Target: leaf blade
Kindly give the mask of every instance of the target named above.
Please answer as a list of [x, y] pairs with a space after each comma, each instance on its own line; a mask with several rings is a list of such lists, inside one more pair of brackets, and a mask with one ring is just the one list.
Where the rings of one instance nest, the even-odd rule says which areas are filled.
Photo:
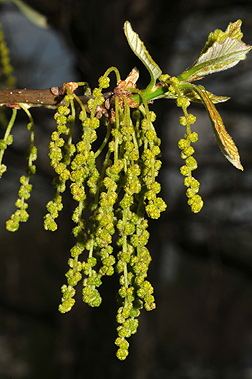
[[160, 68], [154, 61], [148, 52], [144, 44], [141, 40], [137, 33], [134, 32], [129, 21], [124, 22], [124, 32], [130, 47], [134, 53], [142, 62], [145, 66], [149, 72], [151, 77], [151, 81], [148, 87], [152, 87], [155, 85], [156, 81], [160, 76], [162, 72]]
[[[184, 96], [188, 98], [190, 101], [198, 103], [202, 103], [202, 98], [193, 90], [189, 88], [185, 85], [186, 86], [185, 88], [183, 84], [179, 86], [179, 89], [181, 89]], [[224, 102], [230, 99], [230, 97], [225, 96], [221, 96], [215, 95], [212, 93], [208, 91], [202, 86], [197, 86], [204, 89], [211, 101], [215, 104], [219, 103]]]
[[221, 117], [219, 113], [204, 88], [204, 87], [191, 84], [190, 86], [201, 98], [208, 112], [209, 116], [213, 129], [216, 139], [221, 150], [225, 157], [238, 169], [244, 171], [243, 167], [241, 164], [239, 153], [237, 148], [233, 140], [226, 130]]
[[183, 72], [178, 78], [181, 81], [191, 82], [202, 78], [206, 75], [228, 69], [238, 64], [240, 60], [246, 59], [246, 55], [252, 47], [241, 41], [243, 35], [240, 29], [241, 27], [241, 20], [239, 20], [234, 23], [230, 23], [225, 32], [217, 30], [209, 35], [207, 42], [197, 59], [191, 67]]

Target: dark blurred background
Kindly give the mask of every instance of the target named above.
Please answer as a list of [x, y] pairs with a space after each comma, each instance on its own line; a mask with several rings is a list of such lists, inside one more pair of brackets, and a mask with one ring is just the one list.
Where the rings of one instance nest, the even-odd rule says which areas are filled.
[[[202, 183], [200, 193], [206, 203], [199, 214], [192, 214], [186, 200], [183, 178], [179, 173], [179, 167], [183, 164], [177, 144], [184, 131], [178, 120], [182, 114], [173, 101], [161, 100], [152, 105], [157, 115], [156, 128], [162, 140], [163, 164], [159, 179], [162, 183], [162, 194], [169, 207], [158, 221], [150, 222], [151, 239], [148, 245], [153, 258], [150, 268], [150, 279], [155, 289], [157, 309], [151, 312], [142, 311], [138, 333], [130, 339], [130, 354], [125, 362], [120, 362], [115, 358], [117, 277], [105, 278], [101, 291], [104, 301], [99, 309], [91, 309], [81, 301], [81, 287], [77, 295], [77, 303], [69, 314], [61, 315], [57, 309], [61, 295], [60, 288], [65, 281], [69, 251], [74, 242], [71, 233], [73, 204], [68, 193], [64, 195], [64, 208], [58, 220], [59, 228], [55, 233], [43, 231], [43, 217], [46, 212], [45, 205], [55, 195], [51, 184], [54, 174], [50, 167], [47, 148], [51, 133], [55, 126], [50, 109], [33, 109], [35, 121], [35, 142], [39, 150], [36, 176], [32, 178], [33, 190], [29, 205], [30, 220], [13, 234], [5, 230], [5, 222], [15, 210], [19, 181], [26, 168], [24, 153], [29, 144], [25, 118], [20, 114], [17, 125], [13, 128], [14, 143], [5, 155], [4, 162], [9, 168], [0, 181], [0, 378], [17, 379], [80, 379], [84, 378], [181, 379], [252, 379], [252, 89], [252, 55], [231, 70], [207, 77], [201, 84], [217, 95], [230, 96], [231, 100], [218, 106], [226, 127], [238, 146], [245, 172], [237, 170], [224, 158], [217, 145], [206, 112], [201, 105], [192, 105], [190, 111], [198, 117], [193, 129], [199, 133], [199, 140], [195, 147], [198, 166], [194, 176]], [[97, 79], [111, 66], [117, 66], [123, 79], [135, 65], [140, 69], [139, 87], [144, 88], [148, 83], [148, 73], [128, 47], [122, 28], [125, 20], [129, 20], [164, 73], [177, 76], [195, 60], [205, 43], [210, 32], [219, 29], [225, 30], [229, 22], [243, 19], [244, 43], [252, 45], [252, 0], [105, 0], [34, 0], [26, 2], [48, 17], [50, 28], [44, 31], [31, 24], [13, 4], [2, 3], [0, 7], [0, 18], [11, 53], [18, 88], [47, 88], [71, 80], [88, 81], [91, 87], [97, 86]]]

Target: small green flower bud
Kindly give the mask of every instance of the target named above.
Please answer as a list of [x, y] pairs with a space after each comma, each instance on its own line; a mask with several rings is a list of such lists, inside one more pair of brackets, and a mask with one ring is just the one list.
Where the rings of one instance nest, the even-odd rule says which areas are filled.
[[79, 247], [75, 245], [75, 246], [72, 247], [70, 251], [71, 252], [71, 256], [74, 258], [78, 257], [81, 253], [82, 251]]
[[190, 124], [191, 124], [195, 123], [196, 119], [196, 117], [194, 115], [190, 114], [189, 114], [187, 120], [189, 123]]
[[178, 78], [174, 76], [175, 77], [171, 77], [170, 80], [172, 82], [176, 84], [179, 84], [179, 79]]
[[183, 107], [187, 107], [191, 104], [190, 103], [188, 99], [183, 97], [179, 97], [177, 100], [176, 105], [177, 103], [177, 106], [182, 108]]
[[0, 150], [5, 150], [7, 147], [7, 142], [5, 140], [1, 139], [0, 142]]
[[178, 143], [178, 145], [179, 149], [184, 150], [188, 145], [188, 141], [185, 139], [180, 139]]
[[99, 78], [99, 83], [100, 87], [104, 88], [108, 88], [110, 84], [110, 79], [109, 77], [105, 77], [103, 76]]
[[186, 176], [190, 174], [191, 172], [191, 171], [189, 167], [184, 165], [184, 167], [183, 165], [180, 169], [180, 173], [184, 176]]
[[7, 141], [7, 145], [11, 145], [13, 142], [13, 136], [11, 135], [10, 134], [7, 138], [6, 143]]
[[159, 78], [159, 80], [163, 82], [167, 82], [170, 78], [171, 77], [167, 74], [162, 74]]
[[120, 297], [125, 298], [127, 295], [127, 291], [126, 287], [121, 287], [118, 292], [118, 293]]
[[186, 156], [191, 156], [195, 151], [193, 147], [191, 146], [187, 147], [183, 150], [183, 152], [185, 155]]
[[194, 192], [198, 192], [200, 185], [200, 184], [197, 180], [193, 178], [192, 182], [191, 183], [191, 187]]
[[69, 299], [64, 301], [63, 301], [61, 305], [59, 305], [59, 308], [58, 308], [61, 313], [65, 313], [70, 311], [75, 303], [75, 300], [72, 298]]
[[149, 304], [153, 303], [155, 300], [154, 296], [149, 294], [144, 297], [144, 301]]
[[156, 133], [152, 130], [148, 130], [147, 132], [146, 130], [145, 136], [149, 142], [152, 142], [156, 137]]
[[96, 97], [101, 97], [102, 95], [101, 91], [99, 90], [101, 89], [95, 88], [93, 91], [93, 96]]
[[97, 261], [98, 260], [94, 257], [90, 257], [90, 259], [89, 257], [87, 261], [90, 266], [93, 267], [96, 265]]
[[57, 110], [57, 112], [61, 115], [67, 115], [69, 112], [69, 110], [67, 106], [59, 106]]
[[116, 355], [118, 359], [122, 361], [125, 360], [128, 354], [128, 351], [123, 349], [119, 348], [117, 351]]
[[199, 205], [202, 201], [202, 199], [200, 195], [195, 195], [192, 199], [195, 203], [199, 203]]
[[189, 133], [188, 137], [190, 141], [194, 143], [198, 141], [198, 134], [195, 132], [194, 132], [190, 134]]
[[144, 306], [147, 311], [150, 311], [156, 308], [156, 304], [154, 303], [148, 304], [150, 303], [145, 303]]
[[190, 176], [186, 176], [188, 177], [185, 177], [184, 181], [184, 185], [188, 187], [190, 186], [192, 181], [192, 177]]
[[185, 116], [181, 116], [183, 117], [180, 117], [180, 123], [182, 126], [186, 126], [187, 122], [187, 120]]
[[189, 198], [193, 197], [195, 193], [191, 188], [188, 188], [186, 192], [186, 196]]
[[190, 169], [191, 170], [195, 170], [197, 167], [197, 162], [194, 158], [190, 156], [190, 158], [189, 156], [186, 160], [186, 164]]
[[98, 118], [94, 117], [91, 121], [91, 126], [90, 124], [91, 128], [95, 129], [99, 127], [100, 123], [100, 120]]
[[7, 169], [6, 165], [2, 164], [0, 166], [0, 178], [1, 176]]
[[193, 213], [197, 213], [200, 212], [201, 208], [202, 210], [203, 205], [203, 201], [199, 202], [201, 203], [195, 203], [195, 202], [191, 205], [191, 209]]
[[123, 252], [121, 255], [121, 260], [124, 262], [129, 263], [130, 261], [130, 254]]
[[155, 170], [159, 171], [162, 165], [162, 162], [159, 160], [158, 159], [155, 163], [154, 168], [155, 166]]

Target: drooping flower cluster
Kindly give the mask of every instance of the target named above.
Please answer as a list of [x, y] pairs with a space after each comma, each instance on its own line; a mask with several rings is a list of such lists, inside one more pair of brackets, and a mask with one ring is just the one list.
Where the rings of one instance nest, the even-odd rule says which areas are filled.
[[[147, 310], [151, 310], [155, 308], [155, 300], [153, 295], [154, 289], [146, 279], [149, 265], [151, 257], [146, 247], [149, 237], [149, 232], [147, 231], [148, 223], [145, 215], [154, 218], [158, 218], [161, 211], [165, 210], [166, 206], [162, 199], [156, 197], [156, 193], [160, 190], [159, 184], [154, 180], [161, 165], [156, 159], [156, 156], [159, 152], [159, 146], [160, 141], [157, 137], [150, 118], [155, 118], [154, 114], [148, 114], [148, 121], [144, 109], [140, 107], [140, 111], [134, 112], [135, 126], [130, 117], [127, 121], [126, 114], [121, 122], [120, 134], [121, 140], [121, 156], [123, 164], [122, 177], [124, 187], [121, 196], [122, 197], [117, 211], [117, 228], [119, 235], [117, 243], [120, 249], [117, 255], [117, 271], [120, 275], [120, 284], [119, 295], [121, 299], [121, 305], [118, 310], [117, 321], [120, 324], [117, 329], [118, 333], [118, 337], [115, 342], [118, 346], [117, 357], [122, 360], [125, 359], [128, 353], [128, 343], [126, 339], [137, 331], [138, 323], [137, 319], [143, 306]], [[141, 110], [144, 114], [141, 122]], [[141, 160], [138, 159], [141, 154]]]
[[191, 114], [187, 114], [187, 108], [190, 103], [188, 99], [184, 98], [178, 98], [177, 103], [178, 106], [182, 107], [185, 116], [180, 118], [180, 124], [186, 127], [186, 133], [183, 139], [180, 139], [178, 143], [178, 148], [182, 150], [181, 154], [181, 158], [185, 160], [185, 164], [180, 169], [181, 175], [185, 176], [184, 183], [187, 188], [186, 194], [188, 198], [188, 203], [191, 207], [192, 212], [197, 213], [201, 210], [203, 206], [203, 202], [201, 196], [197, 194], [199, 190], [200, 184], [192, 175], [192, 171], [197, 168], [197, 162], [193, 156], [194, 150], [190, 143], [195, 143], [198, 139], [198, 134], [195, 132], [191, 132], [191, 125], [196, 121], [196, 117]]
[[[83, 287], [82, 292], [83, 301], [93, 307], [99, 306], [102, 300], [98, 289], [102, 283], [102, 277], [114, 275], [115, 270], [119, 275], [119, 308], [117, 313], [118, 333], [115, 343], [118, 347], [117, 356], [121, 361], [127, 357], [129, 344], [127, 339], [137, 331], [140, 311], [143, 307], [148, 311], [155, 308], [154, 290], [147, 278], [148, 269], [151, 259], [147, 246], [149, 237], [147, 216], [156, 220], [167, 206], [159, 195], [162, 186], [155, 180], [162, 164], [158, 158], [160, 151], [160, 143], [153, 125], [155, 114], [149, 111], [147, 101], [164, 98], [177, 100], [177, 106], [182, 108], [184, 115], [179, 121], [186, 129], [185, 135], [178, 143], [182, 158], [185, 162], [180, 171], [184, 178], [189, 205], [194, 213], [198, 213], [204, 204], [198, 193], [200, 184], [191, 174], [197, 167], [192, 144], [198, 140], [198, 134], [191, 131], [191, 126], [197, 119], [186, 111], [191, 101], [201, 101], [207, 109], [218, 144], [226, 157], [236, 168], [243, 170], [237, 148], [226, 130], [214, 103], [226, 101], [228, 97], [216, 96], [207, 91], [201, 86], [195, 86], [192, 82], [206, 75], [232, 67], [245, 58], [251, 47], [242, 43], [241, 20], [230, 24], [225, 32], [217, 30], [209, 35], [208, 41], [193, 65], [176, 78], [165, 75], [151, 57], [141, 40], [127, 20], [124, 25], [124, 31], [131, 49], [149, 71], [151, 79], [149, 84], [144, 91], [138, 90], [135, 84], [140, 74], [135, 67], [125, 81], [121, 81], [119, 71], [112, 66], [99, 80], [99, 88], [94, 89], [88, 103], [84, 105], [74, 93], [77, 86], [86, 84], [69, 82], [59, 88], [59, 95], [65, 95], [54, 117], [57, 124], [57, 130], [52, 133], [49, 148], [50, 163], [57, 175], [53, 182], [56, 192], [54, 198], [46, 204], [48, 212], [44, 218], [44, 228], [53, 231], [57, 229], [56, 219], [63, 207], [61, 195], [69, 184], [73, 200], [78, 203], [71, 217], [74, 223], [73, 234], [77, 241], [70, 251], [71, 255], [68, 261], [69, 269], [66, 274], [67, 284], [62, 285], [62, 301], [59, 307], [60, 312], [64, 313], [70, 311], [75, 302], [76, 285], [82, 280]], [[0, 141], [0, 178], [7, 168], [2, 162], [4, 152], [13, 139], [10, 133], [16, 117], [17, 109], [21, 108], [27, 113], [29, 120], [27, 127], [30, 132], [30, 147], [28, 153], [28, 167], [25, 174], [20, 177], [21, 186], [18, 199], [15, 204], [18, 209], [7, 222], [7, 230], [16, 231], [20, 223], [28, 220], [27, 208], [31, 190], [30, 177], [37, 170], [33, 163], [37, 155], [37, 150], [34, 144], [34, 129], [33, 120], [28, 108], [43, 103], [37, 100], [29, 105], [26, 99], [23, 104], [4, 101], [0, 106], [5, 105], [14, 109], [8, 125], [0, 109], [0, 122], [7, 125], [4, 136]], [[5, 43], [0, 25], [0, 72], [5, 82], [2, 86], [13, 87], [15, 80], [12, 74], [8, 49]], [[109, 87], [109, 75], [113, 70], [116, 74], [117, 86], [112, 93], [103, 94], [102, 90]], [[94, 148], [98, 144], [96, 131], [101, 125], [107, 128], [107, 133], [98, 150]], [[77, 118], [81, 126], [81, 135], [77, 143], [72, 142]], [[51, 93], [58, 97], [57, 88], [51, 87]], [[76, 117], [76, 104], [81, 109]]]
[[[63, 313], [70, 311], [75, 303], [76, 285], [82, 280], [82, 297], [84, 302], [93, 307], [98, 307], [102, 300], [99, 290], [104, 276], [112, 276], [116, 270], [119, 276], [119, 306], [116, 319], [119, 324], [117, 328], [118, 336], [115, 342], [118, 347], [117, 356], [122, 361], [128, 356], [128, 338], [137, 331], [140, 312], [143, 307], [148, 311], [155, 308], [154, 290], [147, 277], [151, 256], [147, 247], [149, 236], [147, 218], [157, 219], [166, 208], [166, 204], [158, 195], [162, 189], [156, 179], [161, 167], [160, 154], [160, 142], [153, 124], [157, 115], [150, 111], [147, 103], [141, 92], [134, 87], [125, 90], [119, 85], [119, 92], [111, 95], [106, 104], [102, 91], [109, 86], [109, 69], [99, 81], [99, 87], [94, 89], [86, 107], [65, 83], [66, 93], [63, 104], [58, 107], [54, 117], [58, 128], [52, 133], [49, 148], [50, 163], [57, 175], [53, 181], [56, 192], [54, 198], [47, 203], [48, 212], [44, 218], [44, 228], [53, 231], [57, 229], [56, 219], [63, 207], [62, 194], [69, 184], [73, 200], [78, 203], [71, 217], [74, 223], [73, 234], [77, 241], [70, 251], [71, 256], [68, 261], [69, 268], [66, 274], [67, 283], [62, 286], [62, 300], [58, 310]], [[191, 173], [198, 166], [192, 155], [194, 151], [190, 143], [197, 141], [197, 133], [191, 133], [190, 126], [196, 119], [186, 111], [190, 101], [179, 95], [177, 105], [182, 107], [185, 115], [180, 121], [187, 129], [185, 136], [179, 143], [185, 163], [181, 170], [188, 188], [187, 193], [192, 210], [197, 213], [203, 205], [201, 198], [197, 194], [200, 185]], [[29, 112], [24, 108], [30, 119], [28, 127], [31, 131], [31, 140], [29, 152], [27, 175], [21, 178], [21, 186], [16, 204], [18, 209], [7, 223], [7, 228], [13, 231], [17, 229], [20, 221], [25, 221], [28, 217], [26, 200], [30, 197], [31, 186], [28, 179], [35, 171], [35, 167], [32, 163], [36, 157], [36, 149], [34, 145], [33, 123]], [[106, 127], [106, 136], [97, 150], [97, 129], [101, 126]], [[74, 129], [77, 123], [81, 128], [81, 135], [77, 142], [73, 141]], [[135, 93], [142, 97], [142, 101], [137, 107], [130, 97]], [[114, 69], [117, 75], [117, 79], [120, 84], [119, 73]], [[76, 112], [76, 105], [81, 109]], [[5, 143], [10, 137], [6, 135]]]
[[[26, 222], [29, 217], [28, 211], [27, 213], [28, 203], [25, 201], [30, 198], [30, 194], [32, 190], [32, 186], [30, 183], [30, 177], [35, 174], [36, 170], [36, 166], [32, 163], [37, 159], [37, 149], [34, 143], [34, 124], [33, 119], [28, 109], [26, 109], [21, 103], [20, 106], [26, 113], [29, 118], [29, 123], [27, 124], [27, 128], [30, 132], [30, 146], [27, 152], [28, 166], [26, 170], [26, 175], [22, 175], [20, 179], [21, 186], [18, 193], [19, 197], [16, 202], [15, 205], [18, 209], [12, 214], [10, 218], [6, 223], [6, 229], [13, 232], [17, 230], [20, 222]], [[6, 133], [12, 123], [10, 122], [9, 126], [6, 131]], [[11, 138], [10, 134], [8, 138]]]
[[[66, 182], [70, 176], [70, 172], [67, 167], [70, 163], [71, 156], [75, 153], [75, 145], [71, 143], [74, 129], [74, 119], [72, 114], [70, 114], [70, 107], [73, 113], [75, 112], [73, 104], [73, 95], [68, 93], [65, 97], [66, 102], [66, 106], [60, 106], [54, 116], [57, 124], [57, 131], [54, 131], [51, 136], [51, 141], [49, 145], [49, 156], [51, 160], [51, 165], [58, 175], [54, 180], [53, 184], [56, 189], [56, 193], [53, 199], [47, 203], [48, 214], [44, 218], [44, 226], [46, 230], [56, 231], [57, 227], [55, 220], [58, 216], [58, 212], [62, 210], [63, 206], [61, 193], [65, 191], [66, 187]], [[66, 139], [62, 138], [66, 135]]]
[[[101, 91], [109, 86], [109, 70], [99, 81], [99, 88], [94, 89], [86, 108], [79, 101], [76, 95], [68, 92], [64, 99], [66, 105], [59, 107], [55, 115], [58, 130], [52, 133], [49, 154], [52, 166], [57, 174], [53, 182], [56, 189], [55, 197], [47, 204], [48, 213], [45, 217], [45, 228], [54, 231], [58, 227], [55, 221], [62, 206], [61, 193], [66, 189], [66, 181], [70, 182], [71, 195], [77, 204], [72, 217], [75, 224], [73, 231], [76, 241], [70, 252], [69, 269], [66, 274], [67, 283], [62, 286], [62, 301], [59, 307], [60, 312], [64, 313], [69, 311], [75, 303], [76, 284], [82, 280], [83, 285], [82, 294], [83, 301], [93, 307], [99, 306], [102, 300], [98, 289], [104, 276], [111, 276], [116, 271], [119, 275], [120, 288], [119, 293], [120, 302], [117, 317], [118, 324], [116, 344], [118, 348], [117, 357], [122, 360], [128, 355], [128, 337], [137, 332], [138, 318], [141, 309], [151, 310], [155, 308], [154, 289], [146, 278], [151, 258], [147, 245], [149, 237], [147, 216], [156, 219], [167, 206], [161, 198], [157, 196], [162, 187], [156, 180], [162, 162], [156, 158], [160, 155], [160, 141], [157, 137], [153, 124], [156, 115], [149, 110], [146, 102], [132, 112], [125, 96], [111, 96], [109, 110], [103, 108], [104, 98]], [[101, 122], [96, 116], [98, 109], [103, 109], [106, 116], [102, 122], [107, 128], [107, 133], [100, 147], [95, 151], [93, 143], [97, 140], [96, 129], [100, 128]], [[75, 145], [72, 141], [73, 129], [76, 117], [75, 106], [77, 102], [81, 107], [78, 117], [82, 126], [82, 134], [80, 139]], [[101, 156], [103, 156], [103, 169], [99, 169]], [[108, 117], [106, 112], [110, 112]]]
[[180, 117], [180, 124], [186, 128], [186, 132], [183, 138], [179, 140], [178, 145], [179, 149], [182, 150], [181, 154], [181, 158], [185, 161], [185, 165], [180, 168], [180, 173], [185, 177], [184, 182], [185, 186], [188, 187], [186, 194], [188, 198], [188, 205], [190, 205], [192, 212], [197, 213], [202, 209], [203, 205], [203, 201], [201, 197], [198, 193], [200, 185], [199, 181], [194, 178], [191, 172], [197, 168], [197, 162], [193, 156], [195, 151], [191, 144], [197, 142], [198, 138], [198, 134], [191, 131], [191, 125], [195, 123], [196, 119], [194, 115], [188, 113], [187, 109], [190, 105], [190, 101], [188, 97], [184, 96], [183, 92], [179, 90], [178, 83], [179, 85], [179, 80], [175, 77], [171, 77], [168, 75], [162, 75], [161, 80], [165, 83], [170, 84], [169, 90], [172, 95], [177, 98], [177, 106], [182, 108], [184, 116]]

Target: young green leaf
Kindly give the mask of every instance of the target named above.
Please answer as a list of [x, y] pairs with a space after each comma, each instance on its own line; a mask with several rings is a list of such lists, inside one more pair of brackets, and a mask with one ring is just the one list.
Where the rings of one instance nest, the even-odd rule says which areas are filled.
[[[200, 103], [198, 102], [202, 103], [202, 98], [194, 91], [188, 88], [186, 88], [182, 90], [183, 95], [190, 99], [190, 101]], [[205, 90], [209, 99], [215, 104], [217, 103], [224, 102], [230, 99], [230, 97], [222, 96], [217, 96], [210, 92]], [[179, 89], [183, 88], [183, 84], [179, 86]]]
[[219, 113], [215, 107], [212, 100], [210, 98], [207, 91], [205, 90], [203, 86], [197, 86], [192, 84], [188, 84], [192, 90], [194, 90], [201, 99], [205, 106], [208, 112], [216, 139], [221, 150], [226, 158], [238, 169], [243, 170], [240, 160], [240, 158], [237, 147], [235, 145], [231, 137], [227, 132], [224, 125], [221, 117]]
[[139, 37], [137, 33], [134, 32], [129, 21], [124, 22], [124, 32], [130, 47], [134, 53], [142, 62], [148, 70], [150, 74], [151, 78], [151, 83], [147, 86], [150, 88], [154, 87], [155, 84], [157, 79], [159, 78], [162, 73], [161, 69], [159, 67], [154, 61], [148, 52], [145, 46]]
[[242, 23], [240, 19], [234, 23], [230, 23], [225, 32], [220, 30], [210, 33], [207, 43], [201, 52], [198, 58], [191, 67], [186, 70], [178, 77], [179, 81], [190, 82], [200, 79], [209, 74], [228, 69], [238, 64], [240, 60], [246, 59], [246, 55], [252, 47], [241, 41], [243, 35], [240, 28]]

